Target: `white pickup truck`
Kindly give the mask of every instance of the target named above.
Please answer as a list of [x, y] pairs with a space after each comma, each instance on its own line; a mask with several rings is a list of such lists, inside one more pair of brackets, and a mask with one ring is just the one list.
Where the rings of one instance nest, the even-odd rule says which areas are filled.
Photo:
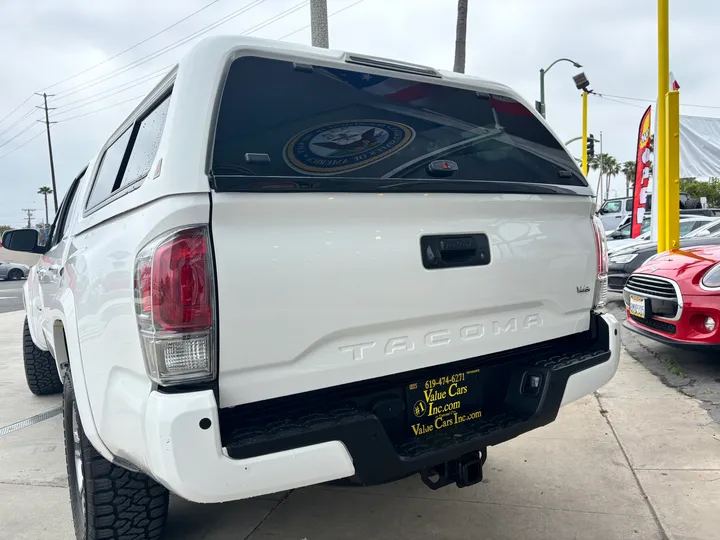
[[42, 254], [25, 285], [24, 359], [29, 387], [36, 395], [63, 391], [69, 485], [77, 538], [158, 538], [165, 522], [169, 491], [198, 503], [228, 501], [341, 479], [354, 484], [379, 484], [418, 473], [430, 488], [479, 483], [487, 448], [554, 421], [560, 407], [594, 391], [612, 378], [618, 366], [620, 343], [616, 319], [599, 311], [605, 302], [607, 279], [605, 235], [593, 209], [592, 192], [576, 164], [543, 120], [511, 89], [497, 83], [392, 60], [241, 37], [214, 37], [198, 43], [117, 129], [69, 187], [45, 246], [33, 230], [9, 231], [2, 237], [5, 248]]

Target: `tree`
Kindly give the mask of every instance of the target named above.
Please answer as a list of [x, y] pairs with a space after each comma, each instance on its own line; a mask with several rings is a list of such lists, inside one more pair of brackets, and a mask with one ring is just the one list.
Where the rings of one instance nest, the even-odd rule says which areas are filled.
[[48, 203], [48, 195], [52, 194], [53, 192], [51, 188], [47, 186], [39, 187], [38, 194], [44, 195], [45, 209], [45, 219], [46, 217], [45, 224], [47, 225], [49, 224]]
[[468, 0], [458, 0], [457, 15], [455, 52], [454, 71], [460, 73], [465, 73], [466, 51], [467, 17], [468, 7]]
[[622, 173], [625, 177], [626, 181], [626, 196], [629, 197], [631, 196], [631, 191], [634, 186], [636, 175], [636, 161], [626, 161], [622, 163], [621, 170]]
[[598, 186], [603, 185], [600, 181], [604, 174], [606, 181], [606, 190], [605, 199], [609, 198], [608, 197], [610, 183], [613, 177], [617, 176], [620, 172], [620, 166], [615, 158], [608, 154], [604, 153], [593, 156], [589, 163], [589, 167], [593, 170], [599, 170], [599, 179]]

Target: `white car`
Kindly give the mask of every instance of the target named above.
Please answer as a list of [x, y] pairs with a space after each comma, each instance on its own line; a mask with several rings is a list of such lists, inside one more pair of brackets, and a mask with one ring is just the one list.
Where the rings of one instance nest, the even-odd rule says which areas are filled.
[[12, 263], [4, 261], [0, 261], [0, 279], [9, 280], [19, 280], [27, 277], [30, 267], [24, 264]]
[[[651, 233], [650, 229], [651, 223], [649, 219], [643, 221], [641, 231], [641, 235], [635, 238], [630, 238], [631, 230], [631, 224], [627, 223], [611, 233], [607, 234], [607, 242], [609, 255], [621, 249], [640, 243], [647, 241], [651, 238]], [[720, 223], [717, 217], [713, 217], [690, 215], [685, 216], [680, 216], [680, 237], [686, 237], [693, 236], [699, 231], [708, 230], [707, 228], [714, 224]]]
[[46, 247], [38, 247], [36, 231], [10, 231], [3, 236], [5, 248], [44, 254], [24, 286], [26, 310], [24, 357], [29, 388], [39, 395], [63, 390], [70, 495], [77, 538], [158, 538], [165, 520], [169, 491], [191, 501], [210, 503], [240, 499], [341, 479], [357, 484], [377, 484], [419, 473], [429, 487], [479, 483], [488, 448], [554, 421], [560, 407], [602, 387], [616, 373], [620, 351], [619, 325], [612, 315], [599, 312], [606, 299], [607, 257], [602, 224], [592, 213], [593, 193], [572, 157], [541, 117], [509, 87], [477, 78], [391, 60], [243, 37], [212, 37], [197, 44], [106, 141], [97, 157], [70, 184]]

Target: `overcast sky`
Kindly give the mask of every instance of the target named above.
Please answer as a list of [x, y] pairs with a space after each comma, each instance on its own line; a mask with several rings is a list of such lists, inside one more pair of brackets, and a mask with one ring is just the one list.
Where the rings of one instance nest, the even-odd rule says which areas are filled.
[[[218, 0], [206, 9], [126, 53], [121, 52], [209, 4], [211, 0], [92, 0], [0, 0], [0, 119], [37, 90], [57, 93], [50, 116], [59, 122], [52, 129], [58, 190], [61, 198], [75, 176], [134, 106], [134, 101], [94, 112], [147, 93], [157, 78], [130, 88], [139, 79], [175, 62], [191, 43], [167, 50], [170, 45], [248, 5], [257, 5], [205, 34], [240, 34], [301, 3], [297, 0]], [[508, 84], [531, 102], [539, 98], [539, 70], [561, 56], [581, 62], [594, 90], [601, 93], [655, 101], [656, 89], [656, 14], [654, 1], [606, 0], [602, 3], [571, 0], [470, 0], [466, 73]], [[330, 47], [410, 61], [450, 70], [453, 64], [457, 0], [365, 0], [330, 18]], [[720, 3], [716, 0], [689, 0], [671, 5], [671, 67], [682, 88], [681, 102], [716, 107], [700, 108], [683, 105], [683, 114], [720, 116], [720, 73], [707, 58], [715, 58]], [[44, 205], [37, 188], [50, 184], [46, 138], [42, 135], [41, 112], [33, 109], [42, 99], [34, 96], [0, 126], [0, 158], [0, 224], [20, 226], [23, 222], [22, 208], [35, 208], [37, 220], [43, 219]], [[604, 149], [620, 161], [633, 160], [639, 119], [649, 102], [590, 98], [589, 131], [597, 136], [603, 132]], [[581, 100], [571, 78], [578, 70], [568, 63], [559, 63], [546, 77], [547, 118], [564, 141], [581, 134]], [[252, 35], [276, 40], [309, 24], [309, 7], [305, 6], [255, 31]], [[327, 0], [330, 14], [353, 4], [358, 0]], [[284, 39], [309, 44], [309, 28]], [[624, 179], [617, 178], [610, 195], [623, 195]], [[124, 67], [161, 50], [167, 51], [122, 72]], [[99, 66], [62, 83], [53, 85], [102, 62]], [[579, 157], [580, 143], [570, 146]], [[36, 135], [34, 140], [12, 151]]]

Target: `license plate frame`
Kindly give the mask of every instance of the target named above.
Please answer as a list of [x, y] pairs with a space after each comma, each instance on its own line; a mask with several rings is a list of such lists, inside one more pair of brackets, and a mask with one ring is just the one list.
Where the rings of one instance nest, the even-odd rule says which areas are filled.
[[407, 420], [409, 437], [417, 438], [467, 422], [482, 418], [482, 386], [479, 369], [451, 372], [421, 379], [406, 386]]
[[648, 299], [640, 296], [634, 295], [630, 295], [629, 300], [628, 309], [631, 315], [638, 317], [642, 319], [647, 319], [650, 315], [649, 310]]

